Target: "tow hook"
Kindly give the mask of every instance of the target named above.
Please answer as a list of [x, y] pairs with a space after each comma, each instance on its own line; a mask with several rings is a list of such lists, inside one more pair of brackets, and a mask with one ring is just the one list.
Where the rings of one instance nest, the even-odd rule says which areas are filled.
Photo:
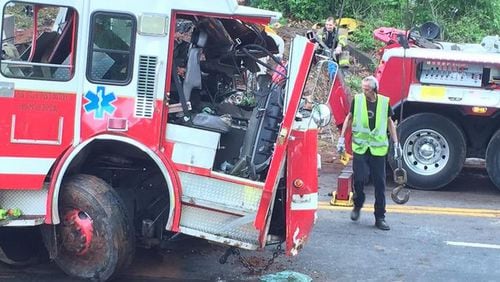
[[[397, 185], [398, 183], [398, 186], [392, 190], [391, 195], [392, 200], [397, 204], [403, 204], [407, 203], [410, 197], [410, 190], [406, 188], [407, 177], [407, 173], [405, 169], [403, 168], [402, 167], [402, 161], [400, 158], [398, 161], [397, 159], [398, 165], [398, 166], [394, 171], [394, 180]], [[404, 195], [399, 195], [402, 194]]]

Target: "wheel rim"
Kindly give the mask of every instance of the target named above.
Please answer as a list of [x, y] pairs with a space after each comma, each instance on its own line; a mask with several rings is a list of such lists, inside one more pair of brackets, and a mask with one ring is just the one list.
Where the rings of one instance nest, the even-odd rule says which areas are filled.
[[86, 213], [77, 209], [73, 209], [66, 212], [64, 216], [64, 220], [60, 229], [60, 233], [63, 247], [66, 252], [76, 255], [81, 256], [85, 255], [89, 251], [93, 237], [93, 230], [94, 230], [92, 218]]
[[403, 157], [406, 164], [409, 169], [414, 172], [421, 175], [433, 175], [438, 173], [445, 167], [448, 162], [450, 154], [449, 145], [446, 139], [439, 133], [430, 129], [421, 129], [411, 134], [406, 140], [403, 146], [403, 150], [404, 152]]

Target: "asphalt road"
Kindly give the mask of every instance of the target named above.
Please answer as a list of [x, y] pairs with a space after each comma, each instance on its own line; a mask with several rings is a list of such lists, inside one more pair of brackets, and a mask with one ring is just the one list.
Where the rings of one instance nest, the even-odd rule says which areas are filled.
[[[320, 207], [318, 221], [307, 245], [296, 258], [279, 256], [267, 271], [259, 274], [251, 273], [233, 255], [225, 265], [218, 264], [218, 258], [225, 252], [225, 247], [209, 244], [202, 240], [185, 237], [171, 244], [169, 249], [161, 251], [139, 251], [133, 264], [117, 281], [256, 281], [263, 274], [271, 274], [286, 270], [290, 270], [306, 274], [315, 281], [500, 281], [500, 191], [495, 188], [482, 170], [468, 168], [451, 184], [440, 192], [412, 191], [410, 202], [403, 206], [394, 205], [388, 197], [388, 211], [386, 218], [391, 227], [391, 231], [380, 231], [373, 226], [374, 222], [372, 205], [373, 201], [372, 189], [368, 188], [367, 205], [363, 210], [359, 222], [352, 222], [349, 218], [350, 208], [329, 206], [329, 194], [335, 187], [335, 176], [339, 168], [329, 165], [324, 167], [320, 181]], [[34, 266], [15, 268], [0, 264], [0, 281], [75, 281], [62, 274], [55, 265], [48, 261]], [[241, 252], [247, 259], [258, 266], [263, 266], [272, 255], [272, 247], [260, 252]]]

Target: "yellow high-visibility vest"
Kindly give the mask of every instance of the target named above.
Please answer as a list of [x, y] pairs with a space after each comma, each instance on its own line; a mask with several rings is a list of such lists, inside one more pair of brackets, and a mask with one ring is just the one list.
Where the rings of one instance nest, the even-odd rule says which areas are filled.
[[373, 156], [384, 156], [387, 154], [389, 146], [387, 131], [388, 116], [389, 98], [381, 95], [377, 95], [377, 101], [375, 123], [375, 128], [370, 131], [366, 99], [363, 94], [355, 95], [354, 104], [354, 108], [352, 128], [353, 135], [352, 142], [352, 148], [355, 153], [360, 154], [364, 154], [368, 148], [370, 151]]

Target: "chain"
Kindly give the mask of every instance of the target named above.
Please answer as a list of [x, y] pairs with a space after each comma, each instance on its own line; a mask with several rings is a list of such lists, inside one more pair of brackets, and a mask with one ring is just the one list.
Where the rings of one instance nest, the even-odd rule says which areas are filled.
[[260, 273], [267, 271], [274, 262], [277, 257], [282, 253], [282, 242], [277, 245], [276, 249], [273, 253], [271, 258], [267, 262], [264, 266], [260, 267], [249, 261], [248, 259], [241, 255], [240, 250], [234, 247], [230, 247], [219, 259], [219, 263], [224, 264], [227, 262], [227, 259], [231, 254], [237, 256], [237, 257], [241, 264], [253, 274]]

